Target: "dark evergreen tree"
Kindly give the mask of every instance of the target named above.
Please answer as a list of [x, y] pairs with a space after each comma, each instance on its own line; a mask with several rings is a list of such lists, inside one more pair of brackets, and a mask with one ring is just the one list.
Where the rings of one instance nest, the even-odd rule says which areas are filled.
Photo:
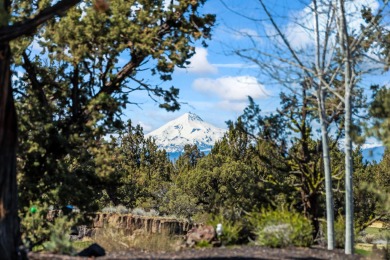
[[[90, 156], [88, 147], [98, 147], [101, 137], [114, 128], [119, 128], [117, 119], [122, 107], [129, 102], [128, 96], [123, 92], [143, 89], [153, 96], [159, 98], [160, 107], [170, 110], [178, 108], [177, 95], [179, 91], [175, 88], [165, 90], [157, 86], [152, 86], [136, 77], [137, 71], [149, 59], [155, 59], [153, 73], [159, 73], [162, 80], [169, 80], [175, 66], [184, 67], [194, 52], [194, 48], [190, 43], [201, 38], [208, 38], [214, 19], [214, 15], [200, 15], [198, 9], [205, 1], [187, 1], [173, 2], [167, 8], [163, 7], [163, 1], [112, 1], [109, 11], [105, 1], [98, 1], [92, 9], [93, 2], [86, 1], [85, 7], [74, 8], [63, 18], [57, 16], [65, 14], [68, 9], [78, 3], [78, 0], [64, 0], [56, 2], [52, 7], [50, 1], [39, 1], [33, 2], [20, 0], [10, 1], [2, 1], [0, 8], [0, 88], [1, 92], [0, 113], [0, 183], [5, 184], [1, 187], [0, 202], [0, 253], [5, 259], [16, 258], [17, 234], [16, 146], [17, 120], [13, 97], [13, 91], [17, 92], [19, 108], [25, 108], [30, 101], [33, 109], [40, 107], [45, 113], [39, 115], [40, 111], [33, 111], [31, 123], [26, 117], [27, 113], [21, 116], [19, 122], [27, 127], [21, 133], [21, 140], [28, 149], [19, 154], [20, 170], [28, 174], [53, 175], [52, 169], [65, 172], [57, 179], [46, 177], [45, 186], [54, 185], [49, 181], [55, 181], [57, 185], [67, 184], [68, 176], [72, 175], [72, 163], [84, 171], [89, 162]], [[19, 39], [13, 46], [14, 56], [13, 61], [23, 67], [27, 81], [11, 87], [11, 55], [9, 42], [23, 35], [37, 35], [36, 41], [44, 50], [40, 57], [31, 57], [26, 48], [34, 38]], [[44, 152], [47, 159], [42, 170], [34, 164], [33, 157], [39, 157], [37, 151]], [[118, 70], [118, 56], [126, 52], [129, 58], [124, 66]], [[37, 136], [42, 126], [47, 139], [43, 145]], [[59, 151], [45, 150], [60, 143]], [[55, 16], [59, 17], [43, 27], [37, 28]], [[28, 143], [29, 128], [33, 129], [32, 140]], [[77, 151], [75, 147], [81, 142], [84, 146]], [[88, 179], [88, 168], [81, 179]], [[130, 79], [137, 83], [129, 88]], [[32, 163], [32, 169], [29, 173], [28, 163]], [[58, 167], [45, 167], [57, 163]], [[32, 194], [32, 199], [36, 198], [38, 194]], [[64, 166], [64, 160], [70, 163]], [[79, 180], [72, 176], [70, 180]], [[47, 187], [36, 187], [43, 190]], [[48, 144], [52, 139], [54, 144]], [[39, 164], [44, 159], [39, 158]], [[39, 178], [27, 177], [33, 180]]]
[[390, 147], [390, 131], [389, 133], [390, 125], [390, 90], [385, 87], [372, 86], [373, 94], [372, 96], [373, 100], [370, 107], [369, 113], [373, 122], [372, 121], [372, 125], [368, 131], [372, 135], [384, 142], [387, 147]]
[[129, 121], [125, 131], [121, 132], [118, 138], [112, 138], [111, 142], [105, 144], [106, 149], [102, 150], [96, 151], [96, 156], [97, 166], [96, 170], [101, 178], [101, 183], [100, 190], [104, 195], [100, 201], [101, 206], [114, 205], [122, 205], [129, 208], [140, 207], [159, 210], [163, 199], [169, 188], [173, 171], [173, 165], [164, 149], [160, 151], [152, 139], [145, 139], [142, 128], [138, 125], [134, 128]]
[[[66, 16], [51, 22], [40, 29], [35, 39], [42, 50], [41, 56], [33, 56], [28, 49], [21, 48], [27, 39], [21, 39], [18, 46], [14, 47], [16, 65], [23, 71], [19, 81], [15, 82], [17, 109], [20, 115], [19, 119], [21, 148], [19, 156], [20, 168], [21, 203], [25, 204], [31, 201], [44, 199], [53, 204], [72, 203], [82, 208], [95, 206], [87, 199], [93, 200], [100, 193], [95, 187], [100, 183], [99, 174], [94, 170], [95, 158], [94, 151], [101, 150], [104, 136], [124, 128], [120, 118], [123, 110], [128, 105], [138, 102], [131, 96], [133, 91], [142, 90], [159, 103], [161, 108], [171, 111], [179, 108], [177, 88], [164, 89], [157, 85], [150, 85], [150, 80], [138, 75], [146, 66], [150, 66], [151, 75], [157, 74], [162, 81], [169, 81], [175, 67], [185, 67], [194, 52], [193, 41], [209, 38], [214, 15], [199, 15], [199, 10], [204, 1], [181, 1], [165, 7], [163, 1], [110, 1], [110, 8], [104, 12], [96, 12], [91, 1], [70, 10]], [[143, 173], [154, 170], [154, 158], [144, 158], [143, 161], [149, 161], [152, 166], [140, 165], [143, 169]], [[69, 183], [76, 188], [74, 193]], [[147, 181], [147, 177], [139, 176]]]
[[[285, 159], [270, 142], [262, 140], [257, 142], [244, 132], [238, 130], [242, 123], [240, 118], [238, 121], [229, 125], [229, 130], [221, 141], [217, 142], [213, 148], [210, 154], [198, 161], [195, 167], [186, 173], [179, 175], [176, 183], [185, 193], [190, 195], [190, 197], [197, 198], [197, 205], [201, 207], [206, 213], [218, 214], [222, 211], [230, 218], [237, 219], [243, 216], [244, 212], [248, 212], [261, 207], [275, 206], [281, 203], [285, 203], [284, 191], [286, 187], [278, 185], [283, 177], [283, 173], [288, 172], [288, 167], [285, 163]], [[270, 164], [271, 159], [276, 163]]]
[[201, 152], [197, 146], [198, 145], [194, 145], [186, 144], [184, 147], [183, 152], [179, 157], [175, 163], [175, 165], [179, 174], [181, 173], [186, 174], [189, 170], [194, 168], [197, 164], [199, 160], [205, 156], [204, 152]]

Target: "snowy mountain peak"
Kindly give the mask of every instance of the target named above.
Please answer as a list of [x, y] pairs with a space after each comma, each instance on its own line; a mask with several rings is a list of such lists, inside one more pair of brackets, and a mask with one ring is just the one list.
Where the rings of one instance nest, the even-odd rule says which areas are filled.
[[188, 116], [188, 120], [191, 121], [199, 121], [203, 122], [203, 120], [197, 115], [191, 112], [183, 114], [186, 116]]
[[226, 130], [214, 126], [204, 121], [196, 114], [189, 112], [167, 123], [161, 127], [144, 136], [154, 138], [160, 149], [164, 149], [168, 152], [182, 152], [186, 144], [196, 144], [200, 150], [210, 150], [214, 143], [222, 138]]
[[197, 121], [203, 122], [202, 118], [201, 118], [197, 115], [191, 112], [190, 112], [183, 114], [183, 115], [173, 121], [183, 122], [182, 123], [186, 122]]

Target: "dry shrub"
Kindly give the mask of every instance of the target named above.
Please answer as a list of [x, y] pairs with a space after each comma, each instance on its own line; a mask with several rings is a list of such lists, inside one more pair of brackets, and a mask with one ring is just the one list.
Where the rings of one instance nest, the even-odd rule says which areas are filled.
[[167, 252], [176, 250], [178, 245], [182, 239], [181, 236], [173, 236], [166, 233], [156, 233], [152, 234], [146, 233], [141, 230], [136, 230], [130, 235], [126, 234], [125, 230], [111, 227], [108, 227], [103, 229], [96, 232], [93, 238], [94, 242], [98, 243], [100, 245], [108, 252], [121, 251], [125, 251], [131, 249], [140, 249], [150, 251]]

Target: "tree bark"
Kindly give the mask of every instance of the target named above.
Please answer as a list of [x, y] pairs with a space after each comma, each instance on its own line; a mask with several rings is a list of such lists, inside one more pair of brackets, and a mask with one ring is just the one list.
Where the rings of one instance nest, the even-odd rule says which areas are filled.
[[[15, 105], [13, 97], [11, 81], [11, 54], [9, 41], [23, 35], [31, 33], [41, 24], [57, 15], [62, 14], [82, 0], [62, 0], [54, 5], [45, 9], [35, 17], [11, 26], [8, 25], [8, 19], [3, 17], [0, 24], [0, 258], [3, 260], [20, 259], [18, 247], [21, 241], [20, 239], [18, 211], [18, 199], [16, 173], [17, 124]], [[3, 15], [9, 14], [10, 0], [4, 0], [0, 2], [0, 13]]]
[[16, 172], [16, 157], [17, 135], [17, 121], [16, 114], [12, 92], [11, 82], [10, 61], [11, 54], [8, 41], [7, 43], [0, 43], [0, 253], [1, 259], [5, 260], [18, 258], [18, 247], [20, 239], [19, 233], [18, 208]]
[[353, 254], [354, 246], [354, 232], [353, 225], [354, 227], [353, 210], [353, 186], [352, 180], [353, 176], [352, 155], [352, 140], [351, 136], [352, 116], [352, 102], [351, 95], [353, 84], [352, 65], [349, 42], [348, 39], [348, 34], [345, 15], [344, 0], [339, 0], [339, 25], [340, 23], [339, 34], [344, 60], [344, 82], [345, 92], [344, 96], [345, 108], [345, 149], [344, 147], [345, 155], [345, 201], [346, 205], [345, 212], [346, 227], [345, 240], [345, 254]]
[[[324, 97], [325, 93], [323, 89], [323, 75], [324, 69], [321, 65], [321, 54], [320, 39], [319, 32], [320, 34], [318, 11], [317, 1], [315, 0], [313, 1], [314, 9], [314, 15], [316, 51], [315, 63], [318, 82], [317, 91], [317, 96], [318, 110], [321, 128], [322, 151], [323, 153], [323, 162], [325, 179], [326, 201], [326, 209], [327, 231], [327, 246], [328, 250], [333, 250], [335, 246], [334, 236], [334, 208], [333, 203], [332, 180], [329, 143], [328, 137], [329, 137], [328, 129], [328, 125], [325, 107], [325, 99]], [[326, 52], [325, 48], [323, 51]]]
[[319, 100], [319, 110], [321, 130], [321, 134], [322, 146], [324, 170], [325, 179], [326, 201], [326, 208], [327, 230], [327, 246], [328, 250], [332, 250], [335, 248], [334, 233], [334, 210], [333, 199], [332, 182], [331, 169], [329, 148], [328, 133], [328, 127], [324, 117], [326, 116], [324, 110], [325, 112], [323, 97], [323, 91], [319, 89], [317, 93], [322, 92], [318, 98]]

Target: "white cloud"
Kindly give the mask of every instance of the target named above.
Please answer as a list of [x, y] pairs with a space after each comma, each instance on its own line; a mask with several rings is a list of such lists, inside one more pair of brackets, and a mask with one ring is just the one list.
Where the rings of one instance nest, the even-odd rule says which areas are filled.
[[247, 107], [248, 103], [247, 101], [237, 101], [223, 100], [217, 104], [218, 107], [224, 110], [236, 112], [241, 112]]
[[149, 132], [153, 130], [153, 126], [149, 124], [145, 123], [141, 121], [137, 121], [139, 122], [137, 124], [141, 126], [143, 129], [144, 133], [145, 133]]
[[198, 91], [205, 93], [213, 93], [217, 95], [224, 100], [236, 101], [240, 101], [247, 100], [247, 97], [250, 96], [254, 98], [262, 98], [267, 96], [268, 94], [263, 85], [260, 84], [255, 77], [249, 76], [240, 76], [236, 77], [228, 76], [215, 79], [207, 78], [202, 78], [196, 79], [193, 83], [193, 88]]
[[[287, 39], [293, 48], [305, 48], [314, 46], [314, 28], [313, 5], [305, 7], [303, 10], [296, 12], [292, 12], [289, 17], [289, 21], [282, 29]], [[361, 15], [361, 13], [363, 6], [370, 8], [374, 13], [379, 9], [379, 4], [377, 0], [351, 0], [345, 2], [345, 8], [347, 11], [347, 22], [350, 32], [354, 31], [359, 33], [361, 24], [366, 24]], [[330, 0], [318, 6], [319, 15], [320, 38], [325, 34], [325, 28], [328, 18], [328, 10], [330, 5], [336, 5], [335, 0]], [[265, 25], [267, 35], [272, 36], [277, 34], [274, 28], [269, 24]], [[336, 25], [334, 20], [331, 31], [332, 33], [331, 37], [335, 36], [337, 32], [335, 28]], [[277, 39], [277, 41], [281, 41], [281, 39]]]
[[218, 71], [217, 67], [209, 63], [207, 59], [208, 53], [206, 49], [204, 48], [196, 48], [196, 53], [192, 56], [190, 60], [189, 59], [190, 63], [187, 67], [187, 71], [192, 72], [190, 73], [204, 74], [209, 73], [214, 74], [218, 72]]
[[[356, 30], [360, 31], [360, 27], [362, 23], [365, 24], [361, 16], [361, 11], [364, 6], [370, 8], [374, 14], [378, 10], [379, 6], [379, 2], [376, 0], [355, 0], [353, 1], [347, 1], [346, 3], [347, 17], [346, 16], [348, 26], [354, 30]], [[350, 14], [352, 15], [347, 15]]]
[[257, 65], [252, 64], [238, 63], [228, 63], [224, 64], [213, 64], [213, 66], [215, 66], [219, 68], [259, 68], [259, 66]]

